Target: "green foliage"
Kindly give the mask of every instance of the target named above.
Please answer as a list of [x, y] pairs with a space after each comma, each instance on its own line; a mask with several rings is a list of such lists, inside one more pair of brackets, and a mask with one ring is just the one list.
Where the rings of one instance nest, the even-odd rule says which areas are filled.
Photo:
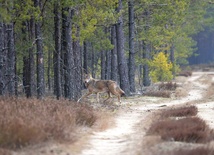
[[172, 63], [168, 62], [168, 58], [163, 52], [159, 52], [161, 53], [156, 54], [153, 59], [154, 60], [149, 61], [150, 73], [151, 74], [149, 74], [152, 80], [152, 82], [164, 81], [168, 81], [172, 80], [173, 76], [171, 71], [172, 69]]
[[85, 40], [91, 39], [96, 32], [95, 32], [97, 28], [103, 27], [103, 28], [107, 27], [116, 22], [117, 16], [116, 11], [115, 13], [116, 0], [110, 0], [106, 1], [98, 0], [92, 0], [84, 3], [84, 6], [80, 9], [78, 14], [74, 17], [75, 21], [79, 27], [80, 29], [80, 41], [81, 45]]

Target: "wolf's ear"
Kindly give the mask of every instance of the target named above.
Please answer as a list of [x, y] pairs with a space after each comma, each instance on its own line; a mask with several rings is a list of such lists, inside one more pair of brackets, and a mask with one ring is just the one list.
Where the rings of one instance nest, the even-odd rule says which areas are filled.
[[90, 74], [87, 75], [91, 78], [89, 79], [92, 79], [92, 75]]

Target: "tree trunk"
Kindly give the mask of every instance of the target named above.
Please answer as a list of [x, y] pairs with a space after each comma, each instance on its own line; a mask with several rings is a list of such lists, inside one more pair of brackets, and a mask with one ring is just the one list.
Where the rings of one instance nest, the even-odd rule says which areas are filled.
[[101, 52], [101, 79], [104, 80], [105, 79], [105, 75], [106, 61], [106, 52], [107, 51], [103, 50]]
[[[31, 47], [24, 52], [28, 53], [23, 57], [23, 81], [24, 91], [26, 95], [27, 98], [31, 97], [35, 95], [36, 88], [35, 81], [35, 70], [34, 55], [34, 51], [35, 51], [34, 47]], [[25, 37], [24, 36], [24, 41], [27, 42], [28, 40], [33, 42], [35, 34], [34, 20], [32, 19], [29, 20], [31, 21], [25, 22], [23, 24], [22, 32]]]
[[63, 25], [64, 31], [66, 33], [62, 34], [65, 35], [61, 37], [63, 37], [64, 55], [64, 59], [65, 75], [65, 85], [64, 87], [65, 97], [71, 100], [72, 99], [74, 99], [74, 84], [72, 83], [76, 82], [74, 80], [74, 76], [73, 71], [75, 66], [74, 65], [74, 60], [72, 40], [72, 29], [71, 31], [72, 26], [72, 22], [73, 10], [70, 8], [64, 8], [63, 11], [63, 21], [64, 27]]
[[[149, 76], [149, 67], [147, 63], [146, 62], [143, 66], [143, 85], [145, 86], [149, 86], [151, 82]], [[143, 52], [143, 56], [144, 60], [149, 60], [150, 58], [150, 46], [149, 41], [145, 40], [143, 43], [143, 47], [144, 45], [143, 50], [144, 50]], [[146, 33], [149, 29], [149, 26], [150, 14], [148, 10], [146, 10], [144, 14], [145, 14], [145, 23], [146, 21], [145, 31]]]
[[51, 80], [52, 82], [51, 77], [51, 73], [52, 59], [52, 54], [51, 50], [48, 50], [48, 60], [47, 73], [47, 83], [49, 93], [51, 90]]
[[133, 0], [131, 0], [128, 2], [129, 14], [129, 74], [130, 90], [131, 92], [135, 92], [136, 91], [135, 88], [135, 59], [134, 42], [134, 7]]
[[[44, 61], [43, 48], [43, 44], [41, 28], [41, 23], [40, 21], [36, 21], [35, 26], [35, 35], [36, 39], [37, 55], [37, 98], [41, 99], [44, 98], [45, 92], [45, 86], [44, 69]], [[41, 9], [41, 1], [39, 0], [34, 0], [34, 3], [35, 7], [40, 7]]]
[[29, 71], [28, 73], [29, 69], [29, 64], [30, 62], [28, 57], [26, 56], [24, 56], [23, 59], [23, 80], [22, 78], [23, 82], [24, 92], [25, 93], [27, 98], [29, 98], [30, 97], [29, 92], [29, 87], [30, 89], [29, 82]]
[[175, 49], [174, 44], [173, 44], [170, 49], [170, 60], [173, 66], [172, 70], [173, 78], [174, 79], [176, 75], [174, 74], [176, 74], [175, 71], [175, 62], [174, 51]]
[[[130, 95], [130, 87], [128, 75], [128, 70], [127, 61], [125, 55], [124, 44], [124, 40], [123, 23], [122, 16], [120, 16], [116, 25], [116, 30], [117, 46], [118, 64], [120, 80], [120, 87], [125, 91], [126, 95]], [[122, 0], [119, 0], [119, 5], [117, 9], [118, 14], [121, 11], [122, 7]]]
[[14, 36], [14, 28], [12, 23], [10, 24], [8, 24], [7, 27], [8, 43], [8, 48], [7, 59], [8, 63], [7, 61], [8, 66], [7, 71], [7, 75], [8, 85], [7, 83], [8, 91], [9, 95], [15, 95], [15, 53]]
[[114, 47], [111, 51], [111, 79], [115, 81], [118, 81], [117, 75], [118, 77], [118, 72], [117, 67], [118, 69], [117, 64], [117, 50], [116, 35], [115, 26], [114, 24], [111, 28], [111, 44], [115, 46]]
[[87, 44], [86, 40], [83, 44], [83, 65], [84, 73], [86, 74], [90, 73], [88, 71], [88, 53], [87, 48]]
[[[74, 73], [75, 73], [74, 92], [75, 90], [74, 95], [74, 100], [78, 100], [81, 96], [82, 82], [82, 66], [81, 51], [79, 40], [78, 39], [73, 42], [74, 59], [75, 69]], [[76, 37], [79, 38], [79, 31], [80, 31], [77, 27]]]
[[[35, 58], [34, 53], [36, 50], [34, 46], [30, 48], [29, 51], [29, 59], [31, 63], [30, 64], [30, 76], [29, 80], [31, 81], [29, 81], [30, 87], [30, 97], [35, 96], [36, 96], [36, 79], [35, 72], [36, 74], [35, 62]], [[35, 22], [33, 18], [31, 18], [30, 21], [29, 28], [29, 32], [30, 34], [29, 38], [33, 43], [33, 41], [35, 37]]]
[[[151, 82], [149, 76], [149, 67], [147, 63], [146, 62], [143, 66], [143, 85], [145, 86], [149, 86]], [[144, 48], [142, 49], [144, 49], [143, 54], [143, 59], [148, 60], [150, 59], [150, 46], [148, 45], [149, 44], [144, 42], [143, 44]]]
[[95, 52], [92, 44], [91, 60], [91, 71], [92, 77], [95, 77]]
[[55, 94], [57, 99], [58, 99], [62, 96], [61, 79], [61, 69], [60, 65], [61, 57], [61, 46], [60, 25], [60, 14], [58, 8], [59, 10], [59, 2], [56, 2], [54, 6], [54, 18], [55, 30], [54, 34], [55, 42], [55, 49], [53, 57], [54, 63], [54, 94]]
[[[105, 66], [105, 79], [109, 79], [107, 80], [111, 79], [111, 52], [112, 51], [108, 50], [105, 52], [106, 56], [105, 54], [106, 59]], [[108, 27], [109, 28], [105, 28], [105, 32], [107, 35], [110, 31], [110, 28]]]
[[4, 95], [5, 93], [4, 89], [5, 85], [5, 62], [6, 54], [4, 48], [4, 41], [5, 37], [4, 39], [5, 33], [4, 28], [4, 24], [0, 22], [0, 37], [1, 35], [0, 40], [0, 95]]
[[106, 62], [105, 67], [106, 65], [105, 70], [105, 79], [112, 79], [110, 78], [111, 76], [111, 51], [109, 50], [107, 51], [106, 52]]

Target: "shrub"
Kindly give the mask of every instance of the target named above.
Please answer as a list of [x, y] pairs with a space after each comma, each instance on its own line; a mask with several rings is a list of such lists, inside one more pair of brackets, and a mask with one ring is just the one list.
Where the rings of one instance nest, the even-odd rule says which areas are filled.
[[178, 150], [177, 151], [173, 151], [173, 155], [213, 155], [214, 153], [214, 149], [202, 147], [198, 147], [198, 148], [188, 150], [184, 149]]
[[188, 118], [189, 117], [177, 120], [166, 120], [157, 122], [153, 124], [152, 125], [149, 130], [148, 134], [156, 134], [160, 135], [163, 140], [170, 140], [188, 142], [196, 142], [196, 143], [208, 141], [211, 135], [213, 135], [211, 131], [208, 128], [204, 121], [197, 117], [193, 117], [193, 118], [190, 117]]
[[192, 76], [192, 71], [183, 71], [178, 74], [180, 76], [186, 76], [184, 77]]
[[162, 82], [159, 86], [159, 90], [171, 90], [171, 91], [176, 89], [177, 88], [177, 84], [172, 82], [168, 82], [166, 83]]
[[168, 109], [163, 112], [162, 115], [164, 117], [178, 117], [191, 116], [195, 116], [197, 114], [198, 110], [196, 106], [189, 106], [187, 107], [181, 107], [172, 109]]
[[64, 100], [59, 100], [49, 99], [43, 100], [20, 98], [0, 98], [0, 146], [6, 148], [19, 148], [31, 144], [33, 144], [49, 140], [49, 139], [60, 140], [67, 140], [72, 141], [76, 139], [75, 135], [72, 134], [77, 126], [84, 125], [91, 127], [95, 122], [97, 118], [96, 113], [92, 108], [87, 105], [83, 104], [78, 104], [70, 101]]
[[144, 95], [151, 96], [159, 97], [170, 98], [171, 94], [171, 92], [169, 91], [159, 91], [155, 90], [153, 91], [149, 91], [144, 93]]
[[150, 74], [149, 74], [152, 80], [152, 82], [164, 81], [168, 81], [172, 80], [173, 76], [171, 71], [173, 66], [172, 63], [168, 62], [168, 57], [162, 52], [161, 52], [156, 55], [155, 55], [153, 60], [149, 62], [150, 72]]

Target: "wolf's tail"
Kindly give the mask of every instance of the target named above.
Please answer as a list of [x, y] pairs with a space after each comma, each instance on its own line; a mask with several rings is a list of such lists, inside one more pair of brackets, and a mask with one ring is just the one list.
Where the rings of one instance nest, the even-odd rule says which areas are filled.
[[125, 92], [118, 86], [118, 92], [119, 92], [121, 96], [126, 96]]

